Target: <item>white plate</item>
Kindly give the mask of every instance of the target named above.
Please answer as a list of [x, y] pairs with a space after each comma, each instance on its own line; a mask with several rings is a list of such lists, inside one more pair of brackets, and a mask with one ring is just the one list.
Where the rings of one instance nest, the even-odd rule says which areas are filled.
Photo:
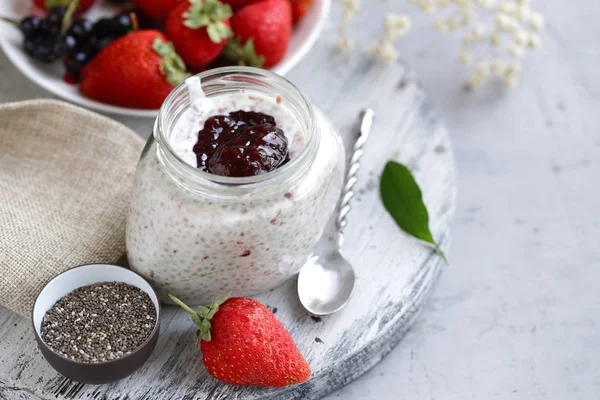
[[[62, 78], [64, 72], [60, 63], [48, 65], [37, 62], [26, 55], [22, 48], [22, 36], [16, 28], [0, 20], [0, 46], [11, 61], [22, 73], [35, 83], [55, 95], [73, 103], [101, 112], [123, 115], [142, 117], [155, 117], [159, 110], [150, 110], [127, 108], [100, 103], [82, 96], [77, 85], [70, 85], [64, 82]], [[316, 41], [322, 30], [330, 10], [331, 0], [316, 0], [311, 10], [295, 28], [286, 54], [283, 60], [270, 69], [274, 72], [283, 76], [304, 57]], [[18, 19], [28, 14], [30, 10], [30, 0], [0, 0], [0, 16]], [[115, 7], [105, 4], [100, 0], [93, 8], [86, 13], [86, 17], [94, 19], [107, 15], [115, 15]]]

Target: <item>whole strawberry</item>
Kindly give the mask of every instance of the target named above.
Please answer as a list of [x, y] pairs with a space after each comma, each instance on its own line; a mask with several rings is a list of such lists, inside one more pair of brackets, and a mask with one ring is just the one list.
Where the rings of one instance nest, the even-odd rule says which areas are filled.
[[209, 63], [217, 58], [222, 51], [228, 39], [232, 34], [229, 19], [232, 15], [231, 7], [217, 0], [189, 0], [178, 4], [171, 12], [166, 22], [166, 34], [173, 43], [177, 52], [182, 58], [188, 67], [197, 68]]
[[225, 49], [224, 55], [239, 64], [260, 67], [270, 67], [278, 63], [285, 55], [289, 42], [292, 26], [292, 10], [289, 0], [263, 0], [248, 5], [242, 8], [234, 14], [231, 23], [235, 39], [229, 41]]
[[157, 109], [176, 85], [189, 76], [181, 59], [176, 53], [171, 43], [167, 42], [165, 37], [161, 32], [153, 30], [142, 30], [130, 33], [116, 40], [106, 47], [82, 70], [80, 89], [85, 96], [101, 102], [125, 107], [147, 109]]
[[171, 11], [180, 3], [188, 2], [186, 0], [131, 0], [134, 5], [136, 6], [136, 10], [148, 17], [154, 21], [159, 22], [164, 22], [168, 16]]
[[214, 303], [207, 307], [200, 307], [197, 313], [174, 296], [168, 295], [172, 300], [191, 314], [194, 322], [199, 328], [196, 334], [196, 342], [200, 339], [204, 365], [209, 373], [218, 380], [235, 385], [270, 386], [278, 387], [301, 383], [309, 379], [311, 373], [308, 364], [299, 351], [289, 333], [266, 307], [253, 299], [245, 298], [217, 298]]
[[[33, 0], [35, 5], [39, 8], [45, 11], [55, 7], [66, 7], [74, 0]], [[79, 0], [78, 7], [76, 13], [82, 13], [88, 10], [95, 2], [95, 0]]]

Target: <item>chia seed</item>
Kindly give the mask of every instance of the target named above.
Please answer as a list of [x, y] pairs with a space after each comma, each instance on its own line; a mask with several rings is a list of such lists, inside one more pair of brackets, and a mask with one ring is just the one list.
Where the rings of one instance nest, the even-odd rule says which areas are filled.
[[78, 362], [93, 363], [110, 361], [126, 356], [138, 348], [148, 339], [156, 324], [156, 309], [148, 294], [139, 288], [120, 282], [103, 282], [79, 288], [58, 300], [45, 314], [41, 328], [41, 337], [51, 349], [62, 356]]

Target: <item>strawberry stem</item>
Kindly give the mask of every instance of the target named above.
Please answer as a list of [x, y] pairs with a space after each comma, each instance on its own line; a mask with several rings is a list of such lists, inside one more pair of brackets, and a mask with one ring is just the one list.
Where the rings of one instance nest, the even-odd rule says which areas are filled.
[[132, 22], [132, 31], [137, 31], [139, 28], [139, 23], [137, 15], [135, 12], [131, 12], [129, 15], [130, 18]]
[[79, 1], [77, 0], [73, 0], [68, 4], [66, 12], [63, 18], [61, 29], [61, 35], [64, 35], [68, 30], [71, 24], [72, 19], [75, 12], [79, 6]]
[[191, 314], [192, 320], [198, 327], [196, 334], [195, 346], [197, 347], [200, 339], [207, 341], [211, 341], [211, 320], [219, 310], [219, 306], [223, 304], [229, 297], [232, 294], [230, 293], [225, 297], [218, 297], [211, 305], [199, 307], [198, 311], [195, 311], [190, 307], [173, 295], [169, 294], [169, 298], [189, 313]]
[[6, 17], [0, 16], [0, 20], [10, 24], [16, 27], [18, 27], [18, 21]]
[[188, 306], [182, 301], [173, 295], [169, 293], [168, 297], [178, 305], [189, 313], [195, 316], [196, 312]]

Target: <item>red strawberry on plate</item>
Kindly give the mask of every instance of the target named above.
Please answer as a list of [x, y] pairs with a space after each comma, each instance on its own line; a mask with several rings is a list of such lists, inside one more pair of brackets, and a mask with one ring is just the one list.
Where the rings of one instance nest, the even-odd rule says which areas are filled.
[[235, 9], [239, 8], [251, 3], [256, 2], [261, 0], [220, 0], [224, 3], [226, 3], [230, 5]]
[[189, 0], [181, 3], [172, 10], [166, 22], [166, 34], [173, 43], [177, 52], [188, 66], [197, 68], [209, 63], [219, 56], [232, 33], [229, 20], [232, 15], [231, 7], [217, 0]]
[[294, 24], [298, 23], [300, 19], [302, 19], [310, 10], [315, 0], [291, 0], [293, 19]]
[[214, 303], [207, 307], [201, 307], [195, 311], [173, 296], [169, 295], [172, 300], [191, 314], [194, 322], [199, 328], [196, 333], [197, 342], [200, 338], [204, 365], [209, 373], [218, 380], [235, 385], [270, 386], [278, 387], [301, 383], [309, 379], [311, 372], [308, 364], [296, 346], [291, 336], [272, 313], [263, 305], [255, 300], [247, 298], [217, 298]]
[[[61, 6], [67, 7], [73, 0], [33, 0], [35, 5], [42, 10], [46, 11], [51, 8]], [[79, 4], [77, 9], [77, 13], [82, 13], [88, 10], [95, 2], [95, 0], [79, 0]]]
[[161, 32], [153, 30], [143, 30], [130, 33], [116, 40], [106, 47], [82, 70], [81, 77], [80, 91], [87, 97], [101, 102], [125, 107], [145, 109], [157, 109], [174, 87], [189, 76], [181, 59], [176, 53], [172, 45]]
[[292, 25], [292, 11], [290, 2], [286, 0], [263, 0], [248, 5], [236, 12], [231, 21], [235, 39], [228, 42], [224, 52], [225, 56], [241, 65], [247, 65], [261, 67], [270, 67], [278, 63], [284, 56], [288, 46]]
[[171, 11], [180, 3], [188, 2], [186, 0], [131, 0], [134, 5], [135, 5], [137, 10], [154, 21], [159, 22], [165, 21]]

